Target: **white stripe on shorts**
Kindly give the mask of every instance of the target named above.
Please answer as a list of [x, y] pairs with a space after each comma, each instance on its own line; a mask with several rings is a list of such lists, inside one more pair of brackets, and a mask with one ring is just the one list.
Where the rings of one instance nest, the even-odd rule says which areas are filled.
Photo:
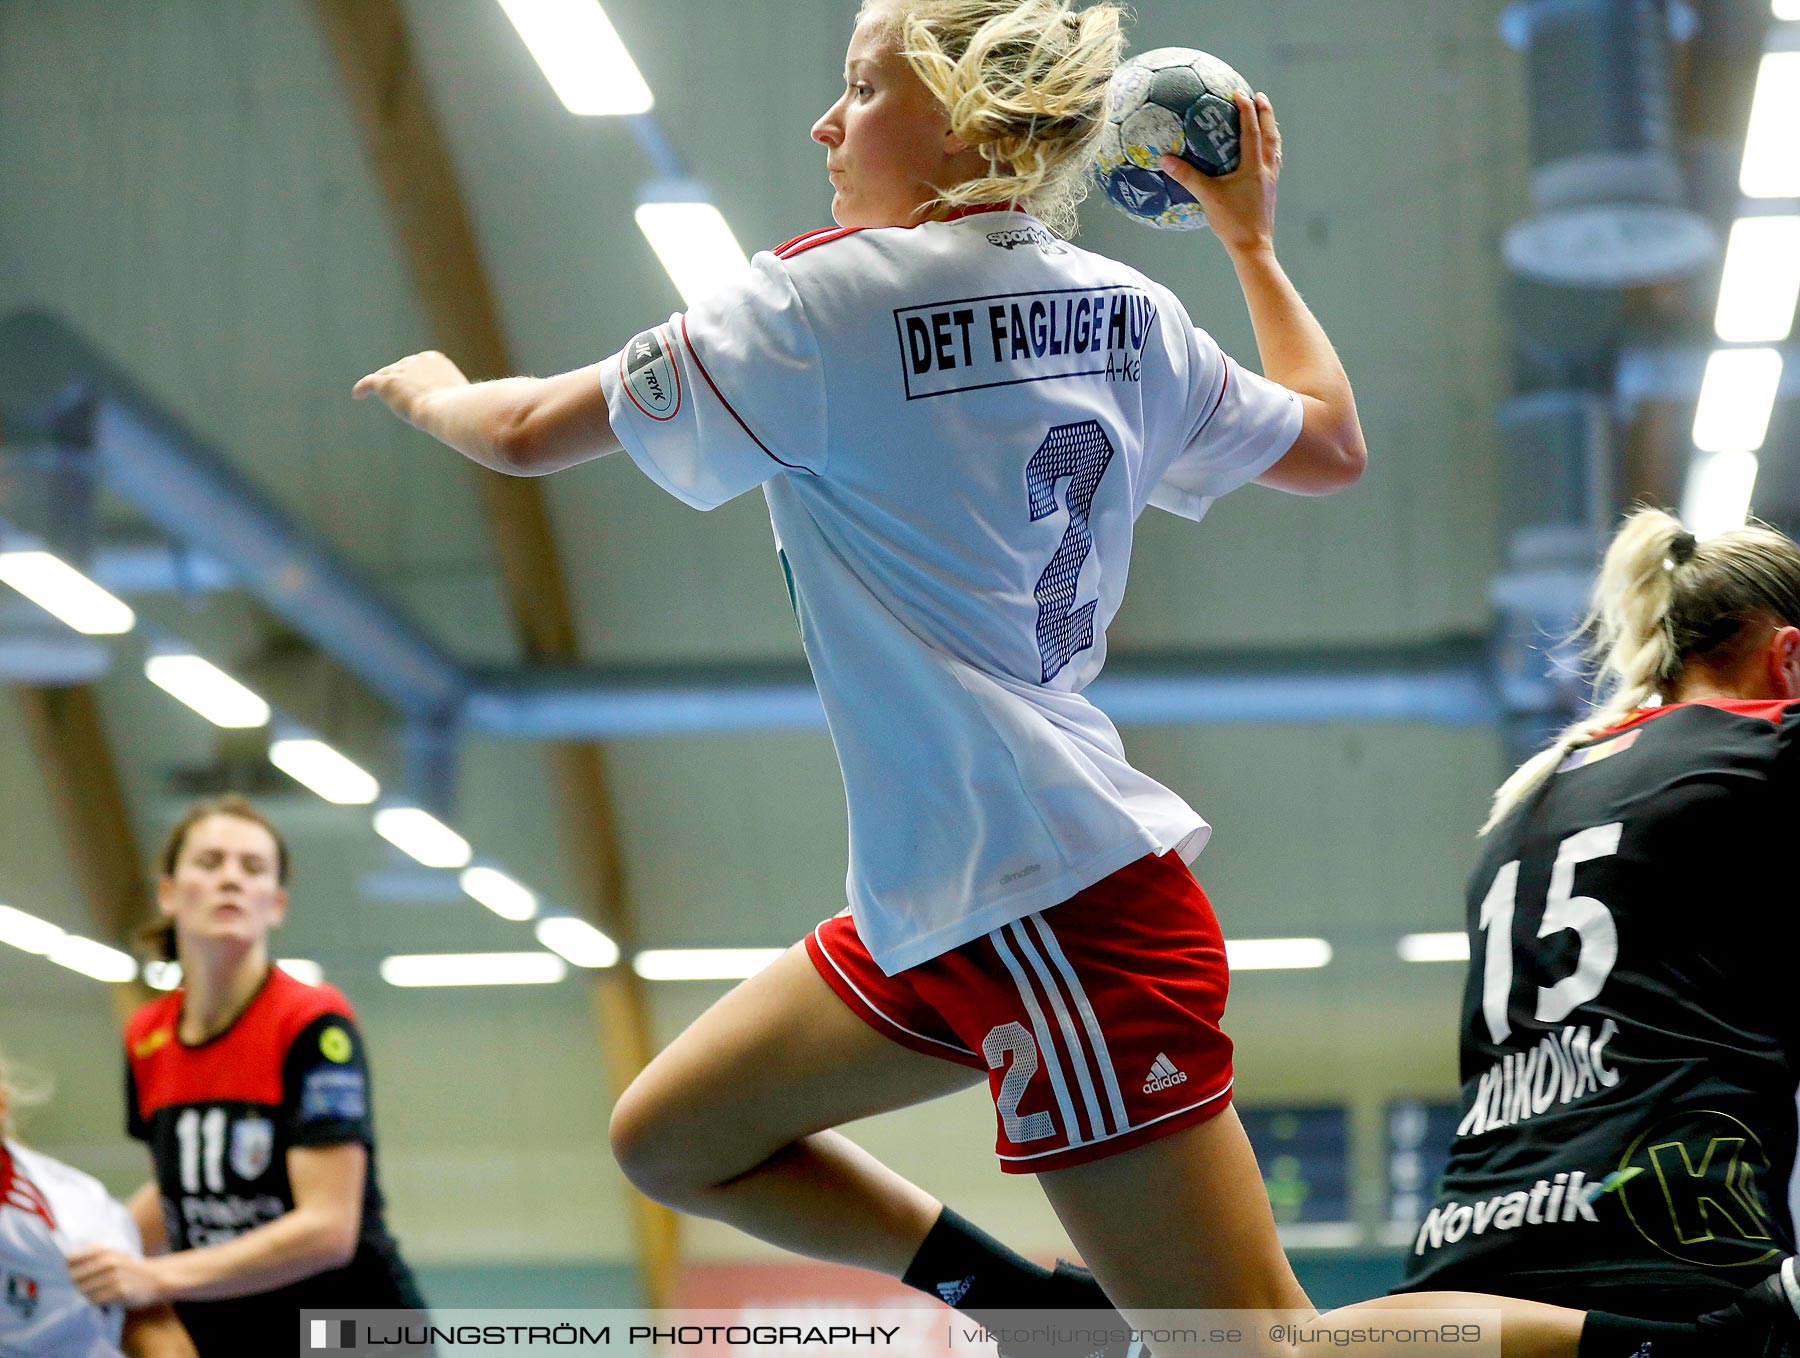
[[[1171, 1110], [1133, 1128], [1134, 1133], [1171, 1118], [1176, 1117], [1213, 1102], [1229, 1093], [1234, 1082], [1229, 1080], [1224, 1087], [1202, 1099], [1178, 1109]], [[1053, 1149], [1029, 1154], [1000, 1155], [996, 1157], [1008, 1161], [1022, 1161], [1045, 1157], [1057, 1154], [1058, 1150]], [[1112, 1140], [1118, 1137], [1108, 1137], [1101, 1140]]]
[[1081, 1135], [1081, 1130], [1054, 1046], [1053, 1037], [1028, 978], [1006, 942], [1003, 930], [995, 930], [988, 935], [1015, 982], [1032, 1023], [1036, 1042], [1062, 1116], [1068, 1148], [1086, 1144]]
[[815, 927], [814, 937], [823, 955], [844, 982], [869, 1010], [897, 1030], [922, 1041], [973, 1057], [974, 1053], [963, 1047], [915, 1031], [893, 1019], [872, 1002], [855, 983], [832, 955], [821, 932], [823, 925]]
[[1108, 1131], [1103, 1110], [1094, 1088], [1082, 1042], [1061, 990], [1057, 986], [1036, 945], [1020, 920], [1006, 926], [1029, 962], [1053, 1008], [1066, 1043], [1084, 1101], [1094, 1140], [1104, 1138]]
[[1049, 923], [1040, 912], [1030, 916], [1043, 940], [1047, 952], [1063, 977], [1083, 1020], [1107, 1094], [1114, 1121], [1114, 1131], [1120, 1133], [1129, 1130], [1131, 1125], [1103, 1032], [1078, 976], [1067, 959]]

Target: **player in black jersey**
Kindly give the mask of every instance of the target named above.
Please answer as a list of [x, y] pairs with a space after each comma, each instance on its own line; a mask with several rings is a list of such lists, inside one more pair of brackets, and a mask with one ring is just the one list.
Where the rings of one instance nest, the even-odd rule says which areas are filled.
[[[1568, 1306], [1676, 1320], [1727, 1304], [1763, 1276], [1796, 1301], [1790, 1180], [1794, 1172], [1800, 1023], [1782, 924], [1789, 892], [1769, 870], [1770, 851], [1789, 842], [1800, 792], [1800, 548], [1776, 531], [1750, 526], [1699, 543], [1669, 514], [1645, 509], [1630, 517], [1605, 557], [1589, 622], [1608, 701], [1519, 770], [1499, 791], [1466, 901], [1472, 958], [1461, 1029], [1462, 1115], [1447, 1172], [1410, 1253], [1404, 1291], [1493, 1291]], [[1632, 1354], [1635, 1334], [1604, 1313], [1585, 1327], [1582, 1354]]]
[[286, 911], [287, 851], [274, 827], [243, 798], [225, 798], [195, 806], [172, 832], [161, 860], [158, 900], [182, 965], [183, 987], [139, 1009], [126, 1029], [128, 1132], [151, 1146], [156, 1176], [130, 1203], [150, 1257], [140, 1259], [100, 1248], [79, 1252], [69, 1262], [76, 1284], [96, 1304], [172, 1301], [202, 1357], [299, 1352], [303, 1309], [423, 1309], [419, 1293], [384, 1223], [376, 1170], [367, 1061], [353, 1011], [334, 987], [302, 983], [269, 962], [267, 937]]

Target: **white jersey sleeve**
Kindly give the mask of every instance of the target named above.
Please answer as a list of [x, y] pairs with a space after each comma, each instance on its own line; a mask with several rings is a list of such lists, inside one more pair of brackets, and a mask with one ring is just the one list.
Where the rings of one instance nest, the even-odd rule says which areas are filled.
[[1221, 350], [1208, 332], [1186, 325], [1191, 422], [1180, 450], [1150, 494], [1149, 504], [1194, 520], [1201, 519], [1213, 501], [1261, 475], [1291, 448], [1300, 434], [1303, 411], [1296, 393], [1244, 368]]
[[100, 1245], [123, 1253], [142, 1255], [140, 1236], [128, 1211], [92, 1176], [10, 1141], [4, 1144], [10, 1166], [0, 1207], [0, 1352], [7, 1358], [118, 1358], [124, 1315], [119, 1307], [95, 1307], [74, 1286], [65, 1261], [69, 1252], [87, 1245]]
[[656, 483], [693, 507], [709, 510], [783, 473], [818, 474], [826, 461], [826, 405], [819, 350], [802, 304], [780, 260], [761, 252], [745, 276], [702, 300], [689, 311], [638, 335], [601, 369], [613, 430], [631, 457]]

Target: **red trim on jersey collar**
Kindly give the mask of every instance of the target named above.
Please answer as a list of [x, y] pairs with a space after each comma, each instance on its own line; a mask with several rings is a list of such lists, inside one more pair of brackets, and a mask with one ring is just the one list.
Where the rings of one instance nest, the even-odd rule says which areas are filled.
[[777, 258], [786, 260], [817, 246], [827, 244], [867, 229], [859, 227], [843, 228], [821, 228], [802, 235], [778, 247], [774, 252]]
[[0, 1143], [0, 1207], [11, 1206], [42, 1219], [51, 1231], [56, 1231], [57, 1227], [46, 1197], [36, 1185], [19, 1172], [10, 1150]]
[[1767, 700], [1705, 698], [1677, 703], [1671, 703], [1638, 709], [1619, 723], [1596, 734], [1588, 739], [1595, 740], [1639, 726], [1673, 711], [1696, 706], [1710, 707], [1737, 715], [1760, 718], [1776, 725], [1790, 712], [1800, 708], [1800, 700]]
[[[871, 228], [859, 227], [826, 227], [803, 233], [776, 247], [773, 251], [777, 258], [785, 260], [805, 251]], [[1024, 211], [1010, 204], [981, 204], [957, 208], [934, 220], [948, 222], [979, 214]]]

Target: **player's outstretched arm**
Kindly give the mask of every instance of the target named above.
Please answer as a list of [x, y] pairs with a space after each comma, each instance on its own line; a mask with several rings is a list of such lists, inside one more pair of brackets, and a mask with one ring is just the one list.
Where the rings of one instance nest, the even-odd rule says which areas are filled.
[[1276, 191], [1282, 156], [1280, 132], [1268, 97], [1237, 94], [1241, 130], [1241, 167], [1228, 176], [1211, 179], [1176, 157], [1164, 157], [1160, 167], [1202, 202], [1208, 222], [1230, 256], [1245, 296], [1258, 343], [1264, 375], [1300, 395], [1304, 416], [1302, 431], [1291, 451], [1259, 478], [1259, 483], [1299, 494], [1326, 494], [1354, 483], [1366, 467], [1367, 453], [1349, 380], [1330, 341], [1278, 262], [1273, 243]]
[[353, 389], [353, 399], [377, 396], [399, 417], [485, 467], [508, 475], [539, 476], [616, 452], [621, 447], [613, 432], [597, 364], [549, 378], [517, 377], [471, 384], [451, 360], [435, 350], [407, 356], [360, 379]]
[[75, 1250], [68, 1259], [72, 1279], [87, 1299], [98, 1305], [149, 1306], [165, 1301], [214, 1300], [262, 1293], [350, 1263], [358, 1243], [368, 1152], [361, 1143], [344, 1143], [290, 1148], [286, 1158], [295, 1207], [227, 1242], [142, 1259], [97, 1246]]

